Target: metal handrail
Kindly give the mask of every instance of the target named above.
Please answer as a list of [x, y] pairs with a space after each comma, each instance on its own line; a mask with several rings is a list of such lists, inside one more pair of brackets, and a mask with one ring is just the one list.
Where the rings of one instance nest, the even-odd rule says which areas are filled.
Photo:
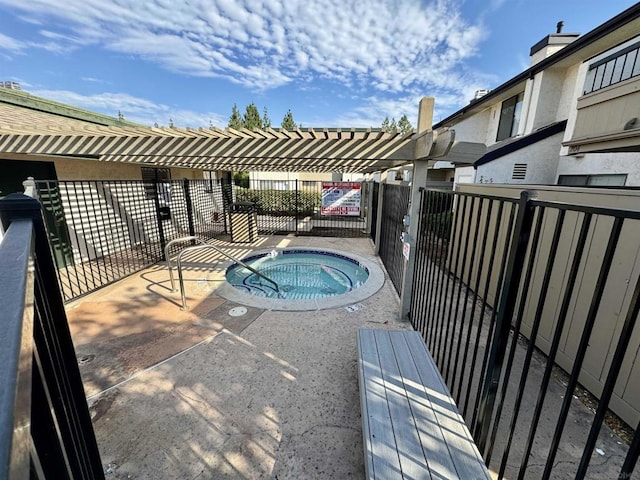
[[274, 285], [277, 293], [280, 293], [279, 285], [273, 280], [258, 271], [244, 262], [212, 245], [207, 244], [183, 248], [177, 256], [177, 264], [179, 281], [182, 303], [182, 309], [187, 310], [186, 298], [185, 294], [183, 277], [182, 272], [182, 256], [186, 253], [192, 251], [209, 248], [213, 249], [219, 253], [235, 262], [253, 273]]
[[174, 278], [172, 270], [171, 259], [168, 252], [170, 246], [176, 243], [191, 241], [197, 241], [205, 246], [207, 243], [198, 237], [194, 236], [185, 236], [172, 240], [165, 245], [164, 252], [167, 266], [169, 273], [171, 284], [171, 291], [175, 293], [175, 285]]

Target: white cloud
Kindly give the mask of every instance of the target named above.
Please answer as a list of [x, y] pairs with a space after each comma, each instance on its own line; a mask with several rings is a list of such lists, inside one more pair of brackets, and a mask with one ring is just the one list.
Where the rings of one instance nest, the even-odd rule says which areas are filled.
[[4, 34], [0, 33], [0, 50], [4, 50], [13, 53], [19, 53], [23, 51], [27, 46], [25, 43], [17, 40]]
[[[464, 60], [475, 54], [484, 35], [482, 25], [463, 19], [460, 13], [460, 0], [373, 0], [369, 2], [346, 2], [334, 0], [272, 0], [266, 5], [248, 0], [193, 0], [187, 3], [164, 0], [105, 2], [101, 0], [31, 0], [27, 2], [0, 0], [0, 4], [48, 27], [32, 45], [55, 51], [63, 51], [89, 45], [144, 58], [172, 71], [197, 76], [222, 78], [254, 89], [263, 90], [293, 83], [298, 85], [318, 79], [326, 79], [363, 90], [396, 93], [418, 90], [425, 92], [436, 88], [458, 96], [466, 87], [468, 81], [459, 72]], [[20, 51], [25, 45], [13, 40], [13, 52]]]
[[152, 126], [156, 122], [160, 125], [168, 126], [170, 118], [177, 127], [208, 127], [210, 122], [218, 126], [225, 126], [228, 119], [214, 112], [197, 112], [190, 110], [172, 107], [164, 104], [159, 104], [146, 99], [133, 96], [128, 94], [108, 92], [90, 95], [83, 95], [79, 93], [65, 90], [35, 90], [30, 91], [35, 95], [116, 117], [119, 111], [123, 114], [126, 120], [148, 126]]

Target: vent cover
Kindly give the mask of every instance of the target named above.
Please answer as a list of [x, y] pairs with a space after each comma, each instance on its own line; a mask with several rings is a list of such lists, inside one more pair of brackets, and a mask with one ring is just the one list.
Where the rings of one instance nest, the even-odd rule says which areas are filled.
[[526, 176], [527, 168], [527, 164], [525, 163], [516, 163], [513, 168], [512, 179], [515, 180], [524, 180]]

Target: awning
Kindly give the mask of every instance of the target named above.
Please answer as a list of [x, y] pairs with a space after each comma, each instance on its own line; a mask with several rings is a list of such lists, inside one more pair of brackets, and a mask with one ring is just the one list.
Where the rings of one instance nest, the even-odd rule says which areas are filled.
[[7, 153], [91, 158], [95, 160], [133, 163], [137, 164], [214, 170], [257, 171], [372, 172], [386, 169], [412, 162], [414, 157], [414, 135], [390, 134], [377, 129], [308, 128], [291, 131], [269, 128], [265, 130], [203, 129], [125, 127], [90, 125], [0, 125], [0, 154]]

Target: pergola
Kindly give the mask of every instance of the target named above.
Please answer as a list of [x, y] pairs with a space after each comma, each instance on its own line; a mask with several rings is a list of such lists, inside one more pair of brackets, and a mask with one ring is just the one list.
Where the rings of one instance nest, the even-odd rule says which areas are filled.
[[145, 165], [204, 169], [208, 170], [265, 171], [355, 172], [364, 173], [384, 170], [412, 162], [416, 157], [416, 134], [385, 133], [379, 129], [306, 128], [290, 131], [282, 129], [249, 130], [189, 128], [160, 128], [66, 124], [59, 124], [27, 125], [0, 124], [0, 153], [74, 157], [111, 162], [122, 162]]

